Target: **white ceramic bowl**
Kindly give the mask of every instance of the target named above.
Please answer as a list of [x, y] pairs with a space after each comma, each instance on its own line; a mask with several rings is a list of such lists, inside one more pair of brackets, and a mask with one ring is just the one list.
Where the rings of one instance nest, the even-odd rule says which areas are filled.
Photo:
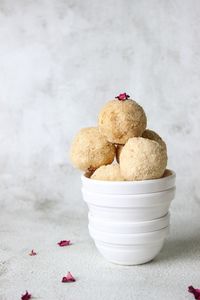
[[167, 190], [175, 186], [175, 180], [176, 176], [174, 171], [169, 170], [168, 169], [166, 173], [170, 174], [172, 175], [161, 177], [163, 178], [151, 180], [135, 181], [106, 181], [96, 180], [88, 178], [84, 175], [81, 176], [82, 184], [83, 188], [88, 191], [100, 194], [110, 194], [115, 195], [113, 194], [122, 195], [129, 195], [144, 194], [158, 192]]
[[170, 215], [169, 213], [166, 215], [160, 218], [148, 221], [132, 222], [124, 222], [108, 220], [96, 217], [89, 213], [88, 215], [89, 223], [89, 227], [93, 229], [94, 230], [103, 232], [107, 233], [122, 234], [126, 234], [145, 233], [150, 232], [162, 229], [169, 226], [170, 219]]
[[94, 240], [97, 248], [104, 258], [111, 262], [118, 264], [125, 265], [136, 265], [145, 263], [152, 260], [159, 253], [163, 246], [165, 239], [169, 232], [169, 226], [159, 230], [147, 233], [131, 234], [111, 234], [103, 232], [97, 231], [89, 227], [89, 231], [91, 236]]
[[144, 194], [129, 195], [115, 194], [103, 194], [91, 192], [83, 188], [82, 190], [83, 198], [87, 203], [90, 211], [93, 216], [99, 218], [115, 221], [127, 222], [138, 221], [146, 221], [161, 217], [167, 214], [171, 202], [174, 197], [175, 191], [175, 187], [159, 192]]
[[120, 264], [129, 265], [144, 263], [154, 258], [159, 252], [163, 245], [165, 237], [168, 231], [169, 219], [168, 212], [170, 204], [175, 194], [175, 172], [169, 171], [167, 176], [160, 179], [140, 181], [133, 181], [117, 182], [93, 180], [82, 175], [82, 189], [83, 197], [89, 208], [89, 228], [90, 234], [99, 250], [107, 260]]

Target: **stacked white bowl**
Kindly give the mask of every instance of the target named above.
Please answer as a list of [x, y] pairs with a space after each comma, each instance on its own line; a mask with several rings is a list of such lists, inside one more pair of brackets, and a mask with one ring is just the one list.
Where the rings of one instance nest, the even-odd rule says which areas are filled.
[[153, 259], [160, 251], [163, 245], [165, 239], [169, 232], [169, 206], [175, 194], [175, 173], [168, 170], [165, 176], [160, 179], [140, 181], [108, 181], [94, 180], [82, 175], [82, 189], [83, 197], [89, 208], [89, 231], [99, 251], [108, 261], [123, 265], [135, 265], [145, 263]]

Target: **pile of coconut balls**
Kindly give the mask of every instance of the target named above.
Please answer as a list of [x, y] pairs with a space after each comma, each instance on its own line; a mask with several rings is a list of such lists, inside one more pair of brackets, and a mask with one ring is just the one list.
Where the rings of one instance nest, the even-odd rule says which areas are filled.
[[143, 109], [137, 102], [133, 100], [125, 93], [118, 95], [114, 100], [109, 101], [102, 109], [99, 114], [98, 121], [98, 127], [82, 128], [75, 137], [72, 144], [70, 154], [73, 165], [86, 173], [88, 177], [95, 180], [118, 181], [136, 181], [161, 178], [164, 175], [167, 164], [167, 151], [166, 144], [158, 134], [152, 130], [146, 129], [147, 123], [146, 115]]

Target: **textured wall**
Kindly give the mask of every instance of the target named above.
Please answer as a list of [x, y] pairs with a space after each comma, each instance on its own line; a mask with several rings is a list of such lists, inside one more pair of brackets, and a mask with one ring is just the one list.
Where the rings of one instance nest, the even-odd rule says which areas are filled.
[[[77, 173], [68, 164], [67, 154], [72, 137], [80, 127], [96, 124], [98, 110], [108, 100], [120, 92], [126, 91], [142, 105], [147, 113], [149, 127], [158, 131], [167, 142], [169, 151], [169, 166], [177, 171], [182, 194], [199, 201], [198, 195], [200, 142], [199, 138], [200, 88], [200, 58], [199, 54], [200, 34], [200, 4], [199, 0], [185, 1], [146, 0], [138, 1], [88, 1], [75, 0], [55, 1], [0, 0], [0, 153], [0, 165], [2, 193], [9, 187], [16, 195], [25, 193], [25, 197], [29, 196], [33, 200], [48, 198], [61, 199], [66, 196], [69, 181], [77, 184]], [[76, 193], [70, 185], [72, 196]]]
[[[26, 290], [32, 293], [35, 299], [62, 300], [70, 299], [99, 300], [105, 299], [116, 300], [148, 299], [152, 300], [191, 299], [186, 287], [191, 284], [198, 287], [199, 283], [200, 231], [199, 217], [200, 197], [200, 140], [199, 136], [200, 126], [200, 0], [194, 0], [62, 0], [0, 0], [0, 300], [20, 299], [20, 295]], [[87, 226], [87, 210], [81, 198], [80, 191], [79, 172], [73, 169], [69, 163], [68, 156], [69, 145], [74, 134], [82, 127], [96, 124], [98, 110], [108, 100], [125, 91], [136, 99], [144, 108], [148, 117], [148, 127], [158, 131], [167, 142], [169, 154], [169, 167], [177, 171], [177, 196], [171, 207], [171, 233], [161, 254], [150, 264], [134, 267], [125, 267], [109, 264], [100, 257], [88, 235]], [[60, 283], [61, 279], [68, 270], [77, 278], [77, 282], [67, 285]], [[72, 239], [73, 245], [64, 249], [59, 248], [56, 243], [62, 239]], [[31, 258], [28, 254], [33, 247], [38, 252], [37, 256]]]

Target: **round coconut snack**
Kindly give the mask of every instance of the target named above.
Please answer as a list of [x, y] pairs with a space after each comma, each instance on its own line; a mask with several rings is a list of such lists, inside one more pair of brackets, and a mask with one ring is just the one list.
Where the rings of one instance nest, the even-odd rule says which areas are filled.
[[164, 173], [162, 177], [167, 177], [172, 175], [173, 174], [171, 170], [167, 169], [164, 171]]
[[[162, 146], [165, 151], [167, 151], [167, 147], [165, 142], [164, 141], [156, 132], [152, 130], [147, 129], [143, 132], [142, 137], [144, 138], [156, 141], [157, 142]], [[119, 164], [120, 156], [121, 152], [124, 146], [125, 145], [116, 145], [116, 159]]]
[[122, 176], [127, 180], [134, 180], [138, 181], [139, 180], [156, 179], [162, 177], [166, 168], [167, 162], [167, 153], [159, 143], [155, 141], [141, 137], [137, 138], [130, 138], [123, 148], [121, 152], [120, 159], [120, 168]]
[[115, 150], [116, 152], [115, 146], [107, 141], [104, 136], [101, 135], [97, 127], [91, 127], [89, 128], [85, 128], [81, 129], [74, 139], [72, 143], [70, 154], [73, 165], [81, 170], [85, 171], [90, 170], [95, 170], [99, 167], [103, 165], [109, 164], [113, 162], [115, 155]]
[[144, 138], [156, 141], [157, 142], [167, 151], [167, 147], [166, 144], [163, 140], [156, 132], [152, 130], [147, 129], [143, 132], [142, 137]]
[[96, 171], [95, 171], [91, 177], [91, 179], [99, 180], [114, 181], [124, 181], [124, 179], [121, 174], [119, 165], [117, 164], [111, 164], [109, 165], [99, 167]]
[[100, 112], [99, 117], [98, 123], [100, 132], [104, 135], [109, 142], [119, 144], [125, 144], [129, 138], [141, 136], [145, 129], [147, 124], [147, 119], [144, 111], [142, 107], [133, 100], [129, 99], [129, 96], [125, 93], [120, 95], [114, 100], [112, 100], [107, 103]]

